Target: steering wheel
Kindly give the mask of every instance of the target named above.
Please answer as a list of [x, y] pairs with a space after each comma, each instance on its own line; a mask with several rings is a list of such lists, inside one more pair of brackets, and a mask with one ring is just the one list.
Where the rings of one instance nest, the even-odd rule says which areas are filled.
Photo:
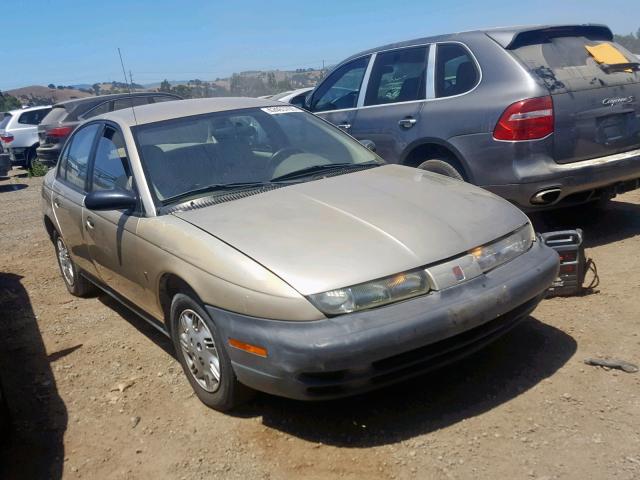
[[304, 153], [304, 151], [298, 148], [294, 147], [283, 147], [275, 152], [269, 160], [267, 168], [269, 172], [270, 177], [273, 177], [273, 175], [278, 166], [285, 160], [291, 156], [297, 154]]

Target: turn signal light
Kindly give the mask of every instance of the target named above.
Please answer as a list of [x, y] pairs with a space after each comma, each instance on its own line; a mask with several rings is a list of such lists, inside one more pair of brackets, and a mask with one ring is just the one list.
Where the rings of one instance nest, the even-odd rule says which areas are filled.
[[229, 344], [233, 347], [247, 352], [258, 356], [266, 358], [268, 353], [266, 349], [262, 347], [246, 343], [233, 338], [229, 338]]

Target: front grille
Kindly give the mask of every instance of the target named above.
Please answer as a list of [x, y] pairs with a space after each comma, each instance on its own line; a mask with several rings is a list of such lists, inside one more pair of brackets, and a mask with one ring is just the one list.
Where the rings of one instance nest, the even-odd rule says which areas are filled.
[[318, 396], [333, 396], [350, 393], [356, 390], [365, 390], [392, 383], [433, 370], [460, 359], [478, 350], [503, 335], [523, 319], [537, 304], [540, 298], [536, 297], [496, 319], [452, 337], [405, 352], [375, 361], [368, 366], [357, 371], [344, 370], [325, 372], [305, 372], [298, 375], [298, 380], [305, 384], [308, 394]]

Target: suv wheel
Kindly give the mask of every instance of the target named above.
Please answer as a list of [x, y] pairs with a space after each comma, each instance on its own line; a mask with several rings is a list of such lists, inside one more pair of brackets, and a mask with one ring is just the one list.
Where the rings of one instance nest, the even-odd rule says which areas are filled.
[[188, 295], [181, 293], [175, 295], [172, 302], [170, 316], [172, 338], [175, 350], [187, 378], [197, 396], [205, 405], [220, 411], [226, 411], [232, 409], [245, 401], [249, 398], [252, 391], [237, 380], [222, 338], [214, 322], [202, 307], [195, 299]]
[[85, 297], [95, 292], [95, 286], [80, 274], [70, 255], [65, 243], [61, 236], [55, 231], [53, 240], [59, 267], [67, 290], [74, 296]]
[[436, 173], [463, 181], [464, 181], [464, 178], [460, 172], [450, 163], [445, 160], [441, 159], [430, 159], [421, 163], [418, 168], [431, 172]]
[[25, 153], [25, 169], [29, 171], [31, 169], [36, 158], [36, 147], [33, 147], [28, 149]]

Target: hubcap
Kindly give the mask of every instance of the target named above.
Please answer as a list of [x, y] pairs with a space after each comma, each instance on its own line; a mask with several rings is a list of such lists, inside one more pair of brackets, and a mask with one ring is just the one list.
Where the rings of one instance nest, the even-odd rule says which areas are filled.
[[219, 355], [211, 332], [202, 318], [194, 310], [186, 309], [179, 316], [179, 337], [182, 354], [192, 376], [202, 388], [209, 392], [214, 392], [219, 389], [221, 379]]
[[70, 286], [74, 286], [74, 275], [73, 264], [68, 251], [64, 243], [61, 238], [57, 238], [57, 244], [58, 258], [60, 266], [64, 279]]

